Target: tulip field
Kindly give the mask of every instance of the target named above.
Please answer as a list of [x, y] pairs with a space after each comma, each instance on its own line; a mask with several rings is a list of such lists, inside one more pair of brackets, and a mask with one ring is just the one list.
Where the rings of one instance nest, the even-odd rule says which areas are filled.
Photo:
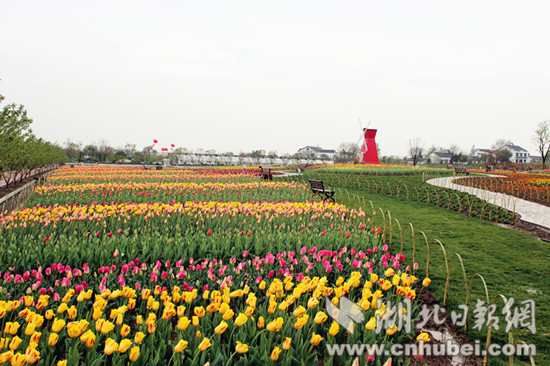
[[473, 177], [463, 178], [455, 181], [456, 183], [464, 185], [507, 194], [523, 199], [545, 205], [550, 207], [550, 179], [547, 174], [526, 173], [500, 172], [494, 172], [499, 176], [487, 177]]
[[[416, 342], [427, 337], [396, 325], [405, 312], [386, 307], [386, 302], [397, 303], [405, 299], [412, 300], [410, 319], [418, 319], [419, 293], [431, 280], [415, 277], [418, 266], [400, 253], [390, 252], [372, 213], [338, 204], [313, 200], [308, 186], [293, 181], [261, 182], [253, 172], [234, 169], [178, 169], [146, 170], [138, 168], [90, 167], [64, 167], [52, 175], [45, 186], [38, 186], [25, 207], [17, 211], [0, 213], [0, 364], [73, 365], [300, 365], [392, 365], [403, 361], [376, 354], [354, 359], [347, 356], [329, 356], [326, 344], [354, 343], [385, 344]], [[326, 309], [326, 301], [338, 305], [344, 296], [362, 308], [365, 318], [351, 333], [340, 326]]]

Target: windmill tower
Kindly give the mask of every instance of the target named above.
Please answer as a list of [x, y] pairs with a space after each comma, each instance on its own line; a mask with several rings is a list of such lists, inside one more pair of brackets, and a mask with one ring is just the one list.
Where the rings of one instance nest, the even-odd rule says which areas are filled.
[[378, 152], [377, 151], [375, 137], [378, 129], [369, 129], [370, 121], [366, 128], [361, 127], [362, 129], [360, 140], [361, 144], [360, 162], [364, 163], [373, 164], [379, 164]]

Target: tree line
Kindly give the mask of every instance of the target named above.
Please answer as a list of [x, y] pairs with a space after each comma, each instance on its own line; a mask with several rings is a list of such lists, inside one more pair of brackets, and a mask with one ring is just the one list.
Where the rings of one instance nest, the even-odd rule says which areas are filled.
[[[58, 164], [66, 162], [67, 157], [64, 151], [59, 147], [34, 135], [30, 127], [33, 121], [28, 115], [26, 110], [23, 105], [19, 105], [12, 103], [3, 106], [0, 112], [0, 174], [6, 185], [9, 185], [22, 180], [34, 174], [50, 169]], [[4, 96], [0, 94], [0, 105], [5, 100]]]

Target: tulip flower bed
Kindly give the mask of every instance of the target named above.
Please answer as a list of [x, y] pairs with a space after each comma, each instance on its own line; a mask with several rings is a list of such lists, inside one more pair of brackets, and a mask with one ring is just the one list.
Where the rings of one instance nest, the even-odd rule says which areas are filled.
[[523, 199], [550, 206], [550, 179], [544, 174], [521, 173], [501, 172], [501, 176], [497, 177], [471, 177], [458, 179], [454, 181], [455, 183], [507, 194]]
[[[371, 216], [335, 203], [306, 201], [303, 196], [304, 186], [294, 183], [254, 183], [245, 189], [247, 175], [216, 173], [212, 183], [197, 183], [194, 178], [207, 179], [209, 173], [190, 171], [190, 182], [167, 183], [167, 172], [135, 172], [135, 182], [128, 177], [128, 171], [105, 168], [107, 179], [94, 167], [97, 178], [87, 184], [82, 171], [77, 178], [63, 170], [54, 178], [56, 185], [41, 187], [31, 199], [39, 205], [0, 215], [0, 364], [75, 365], [203, 365], [207, 362], [218, 365], [276, 364], [287, 365], [350, 365], [355, 361], [375, 365], [392, 361], [383, 355], [369, 355], [367, 359], [328, 355], [326, 344], [356, 343], [383, 344], [415, 342], [414, 333], [397, 328], [397, 320], [406, 314], [386, 307], [386, 301], [395, 304], [405, 299], [413, 300], [410, 316], [414, 321], [418, 315], [418, 280], [414, 275], [418, 264], [408, 263], [404, 255], [390, 252]], [[333, 320], [325, 309], [326, 300], [338, 305], [344, 295], [364, 310], [365, 321], [356, 325], [352, 335]], [[76, 203], [75, 194], [101, 192], [97, 185], [101, 180], [129, 182], [100, 186], [122, 200], [140, 197], [131, 192], [156, 192], [158, 202]], [[179, 195], [169, 195], [192, 183], [199, 192], [209, 189], [216, 201], [179, 201]], [[239, 202], [223, 198], [224, 191], [232, 199], [237, 189], [241, 196]], [[274, 199], [257, 201], [257, 191]], [[384, 321], [386, 326], [379, 333], [374, 329]], [[288, 195], [285, 201], [273, 200]]]
[[39, 186], [34, 189], [36, 196], [27, 202], [27, 207], [35, 204], [48, 205], [60, 204], [72, 202], [87, 203], [107, 201], [112, 202], [147, 202], [152, 200], [166, 202], [170, 200], [185, 201], [206, 200], [237, 201], [244, 197], [250, 200], [277, 201], [291, 200], [304, 201], [310, 196], [308, 187], [302, 184], [279, 182], [241, 182], [233, 183], [211, 182], [199, 183], [193, 182], [171, 183], [135, 182], [117, 183], [60, 184]]
[[235, 182], [250, 181], [257, 179], [258, 173], [258, 169], [193, 169], [165, 168], [161, 170], [144, 169], [136, 166], [132, 167], [100, 166], [79, 166], [69, 169], [64, 169], [58, 172], [48, 180], [51, 183], [74, 183], [83, 182], [87, 183], [91, 182], [95, 183], [102, 182], [119, 182], [123, 181], [140, 182], [148, 181], [153, 182], [177, 182], [181, 181], [196, 182], [227, 181]]
[[414, 166], [396, 165], [372, 164], [335, 164], [331, 165], [323, 165], [316, 171], [326, 173], [354, 174], [375, 175], [420, 175], [424, 173], [429, 174], [447, 174], [452, 173], [450, 169], [444, 168], [418, 167]]

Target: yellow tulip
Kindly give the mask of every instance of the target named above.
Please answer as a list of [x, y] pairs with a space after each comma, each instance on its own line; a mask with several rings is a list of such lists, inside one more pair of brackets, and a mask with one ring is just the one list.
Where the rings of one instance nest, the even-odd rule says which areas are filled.
[[49, 346], [53, 346], [56, 345], [57, 341], [58, 341], [59, 337], [57, 333], [51, 333], [48, 340], [48, 344]]
[[195, 307], [194, 309], [194, 313], [197, 317], [201, 318], [204, 317], [206, 312], [205, 311], [204, 307], [200, 306], [202, 307]]
[[134, 343], [138, 345], [140, 345], [142, 342], [145, 336], [145, 334], [141, 332], [137, 332], [134, 337]]
[[270, 357], [272, 360], [273, 361], [277, 361], [281, 352], [281, 349], [279, 347], [275, 347], [272, 352]]
[[18, 347], [22, 341], [22, 339], [17, 336], [15, 336], [11, 341], [9, 347], [10, 350], [15, 351]]
[[284, 323], [284, 319], [281, 317], [280, 317], [276, 319], [267, 324], [266, 329], [271, 332], [276, 332], [280, 330]]
[[188, 342], [182, 339], [182, 340], [179, 341], [174, 348], [174, 352], [179, 353], [183, 351], [187, 347], [188, 343]]
[[179, 307], [178, 305], [176, 312], [178, 317], [180, 317], [184, 316], [186, 308], [185, 306], [181, 305]]
[[301, 304], [300, 306], [296, 308], [293, 312], [293, 316], [299, 318], [297, 317], [301, 317], [304, 313], [305, 315], [306, 310]]
[[140, 352], [140, 348], [136, 346], [131, 348], [129, 359], [133, 362], [136, 361], [139, 356]]
[[205, 337], [199, 345], [198, 348], [200, 351], [204, 351], [210, 347], [211, 345], [211, 343], [209, 339]]
[[307, 314], [304, 314], [303, 316], [296, 319], [295, 326], [294, 324], [295, 329], [302, 329], [305, 324], [306, 324], [309, 317]]
[[332, 336], [335, 336], [339, 331], [339, 324], [335, 321], [333, 321], [329, 330], [329, 334]]
[[290, 349], [291, 345], [292, 339], [288, 337], [285, 337], [285, 338], [283, 342], [283, 349], [286, 350]]
[[80, 336], [80, 340], [84, 343], [87, 348], [92, 348], [95, 344], [96, 337], [94, 333], [90, 330], [88, 330]]
[[126, 338], [121, 341], [120, 342], [118, 349], [119, 353], [125, 353], [129, 348], [132, 344], [132, 341]]
[[[42, 333], [40, 332], [35, 332], [31, 335], [30, 340], [30, 342], [37, 343], [39, 343], [40, 338]], [[1, 346], [0, 348], [1, 350]]]
[[312, 308], [316, 307], [319, 302], [317, 298], [311, 297], [308, 301], [307, 305], [308, 307], [308, 308], [312, 309]]
[[35, 325], [32, 323], [28, 323], [25, 329], [25, 335], [29, 336], [33, 334], [35, 329]]
[[14, 354], [14, 352], [10, 350], [11, 351], [7, 351], [1, 354], [0, 355], [0, 364], [3, 364], [9, 362], [13, 358]]
[[25, 362], [31, 364], [33, 364], [37, 362], [40, 358], [40, 352], [33, 347], [28, 347], [25, 354]]
[[109, 333], [115, 328], [115, 324], [109, 321], [105, 321], [101, 324], [101, 328], [100, 330], [102, 334], [107, 334]]
[[397, 325], [394, 325], [393, 327], [386, 330], [386, 334], [390, 336], [394, 334], [397, 330]]
[[424, 332], [422, 332], [417, 336], [416, 340], [419, 341], [429, 342], [430, 340], [430, 338], [428, 334]]
[[324, 312], [320, 311], [318, 311], [314, 319], [314, 321], [316, 324], [320, 324], [326, 321], [328, 317]]
[[75, 319], [77, 315], [77, 310], [75, 306], [74, 305], [67, 309], [67, 314], [70, 319]]
[[55, 366], [67, 366], [67, 360], [62, 360], [58, 361], [57, 365]]
[[226, 330], [228, 328], [228, 324], [224, 321], [222, 320], [219, 324], [215, 329], [215, 333], [218, 334], [223, 334]]
[[265, 325], [265, 320], [263, 316], [258, 317], [257, 326], [259, 329], [263, 329]]
[[234, 314], [234, 311], [232, 309], [228, 309], [223, 315], [222, 319], [224, 320], [228, 320], [232, 318]]
[[317, 346], [323, 339], [323, 337], [319, 335], [314, 332], [313, 331], [312, 337], [310, 341], [311, 344], [315, 346]]
[[430, 285], [431, 281], [431, 279], [427, 277], [423, 280], [422, 285], [424, 287], [428, 287]]
[[104, 353], [107, 355], [111, 355], [112, 354], [118, 350], [118, 343], [113, 340], [112, 338], [108, 338], [105, 343]]
[[67, 304], [66, 303], [62, 303], [58, 306], [57, 311], [58, 313], [62, 313], [66, 311], [68, 308]]
[[148, 320], [146, 323], [146, 324], [148, 331], [149, 334], [153, 334], [156, 330], [156, 324], [155, 320]]
[[45, 314], [45, 317], [47, 320], [51, 320], [53, 318], [54, 314], [53, 310], [52, 309], [48, 309]]
[[245, 314], [241, 313], [239, 313], [239, 314], [235, 320], [235, 325], [237, 326], [241, 326], [245, 324], [247, 322], [248, 318]]
[[237, 342], [236, 349], [237, 353], [244, 353], [248, 352], [249, 348], [248, 345], [242, 343], [238, 341]]
[[61, 330], [62, 330], [66, 323], [65, 322], [63, 319], [55, 319], [53, 323], [51, 328], [53, 332], [57, 333]]
[[183, 316], [184, 317], [180, 317], [177, 324], [178, 329], [181, 331], [185, 330], [189, 325], [191, 322], [187, 317]]
[[129, 334], [131, 329], [130, 328], [127, 324], [123, 324], [121, 327], [120, 331], [120, 335], [123, 337], [125, 337]]
[[24, 354], [20, 353], [15, 353], [11, 359], [11, 365], [14, 366], [23, 366], [26, 362], [25, 358], [27, 357]]
[[366, 323], [365, 328], [367, 331], [372, 330], [375, 328], [376, 328], [376, 317], [371, 317], [369, 321]]

